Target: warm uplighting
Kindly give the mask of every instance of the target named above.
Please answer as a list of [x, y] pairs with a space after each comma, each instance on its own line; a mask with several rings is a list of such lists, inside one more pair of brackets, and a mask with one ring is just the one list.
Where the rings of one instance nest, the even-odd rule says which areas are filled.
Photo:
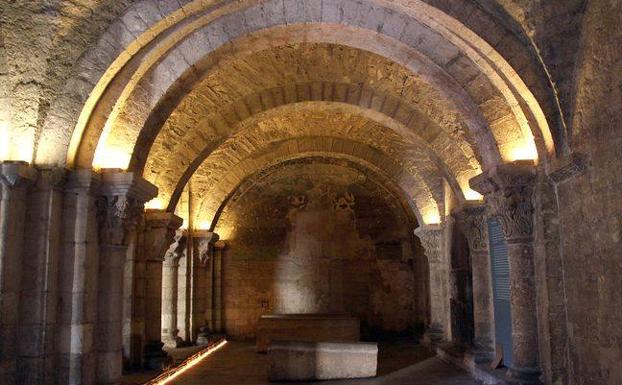
[[161, 198], [157, 197], [145, 203], [145, 208], [148, 209], [152, 209], [161, 210], [165, 208], [165, 204], [163, 200]]
[[422, 209], [421, 213], [423, 221], [426, 225], [436, 224], [440, 224], [441, 222], [441, 217], [437, 207], [428, 207], [423, 209]]
[[538, 160], [538, 155], [537, 150], [533, 138], [530, 140], [514, 143], [506, 147], [504, 152], [505, 154], [504, 158], [511, 162], [522, 160]]
[[481, 194], [474, 190], [469, 187], [463, 187], [463, 192], [465, 200], [470, 201], [480, 201], [484, 198]]
[[222, 341], [215, 345], [190, 357], [185, 361], [181, 364], [157, 377], [156, 379], [147, 383], [149, 385], [162, 385], [166, 384], [170, 382], [179, 376], [199, 363], [207, 357], [221, 348], [228, 342], [223, 339]]
[[9, 143], [10, 139], [8, 122], [0, 121], [0, 161], [9, 159], [10, 144]]
[[211, 222], [207, 220], [199, 220], [194, 227], [195, 227], [196, 230], [209, 230], [211, 225]]
[[98, 146], [95, 155], [93, 163], [93, 167], [97, 170], [107, 168], [112, 168], [124, 170], [127, 170], [129, 163], [130, 159], [130, 155], [124, 149], [107, 146]]

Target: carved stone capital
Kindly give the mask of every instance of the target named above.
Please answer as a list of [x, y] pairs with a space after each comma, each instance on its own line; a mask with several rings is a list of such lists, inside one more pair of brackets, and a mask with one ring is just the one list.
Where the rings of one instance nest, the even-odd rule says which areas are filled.
[[468, 241], [469, 246], [472, 252], [479, 251], [484, 251], [488, 249], [487, 213], [485, 205], [479, 205], [475, 206], [466, 206], [454, 212], [453, 215]]
[[425, 251], [425, 254], [428, 258], [429, 263], [440, 262], [442, 258], [443, 234], [443, 229], [439, 226], [429, 226], [423, 227], [421, 226], [414, 230], [414, 234], [421, 240], [421, 244]]
[[5, 188], [12, 189], [16, 189], [31, 186], [36, 179], [38, 174], [37, 170], [31, 167], [25, 162], [4, 161], [0, 163], [0, 185]]
[[186, 251], [187, 241], [187, 235], [184, 230], [178, 229], [175, 234], [173, 242], [170, 245], [164, 255], [164, 263], [168, 265], [176, 265], [179, 259], [183, 256]]
[[100, 188], [100, 195], [96, 200], [99, 228], [100, 244], [104, 245], [126, 246], [129, 241], [128, 237], [131, 231], [135, 229], [139, 222], [144, 210], [144, 203], [155, 197], [157, 193], [156, 187], [132, 172], [104, 171]]
[[473, 189], [483, 194], [485, 198], [489, 215], [497, 218], [508, 242], [518, 242], [531, 239], [533, 235], [533, 214], [534, 210], [533, 197], [535, 185], [535, 168], [531, 165], [519, 163], [500, 166], [484, 174], [478, 176], [470, 180], [470, 184]]
[[172, 213], [159, 210], [147, 210], [145, 214], [145, 245], [146, 259], [158, 261], [163, 261], [166, 252], [174, 241], [176, 231], [182, 226], [183, 219]]
[[193, 235], [193, 240], [195, 247], [197, 261], [203, 266], [206, 266], [210, 256], [210, 252], [211, 246], [215, 244], [219, 240], [219, 236], [215, 233], [210, 231], [195, 231]]

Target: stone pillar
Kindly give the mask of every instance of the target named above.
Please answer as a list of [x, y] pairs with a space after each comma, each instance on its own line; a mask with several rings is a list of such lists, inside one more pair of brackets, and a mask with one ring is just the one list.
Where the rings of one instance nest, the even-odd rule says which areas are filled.
[[0, 166], [0, 385], [17, 383], [16, 373], [18, 348], [18, 311], [22, 271], [25, 217], [28, 188], [36, 178], [38, 172], [23, 162], [2, 162]]
[[436, 344], [446, 339], [448, 330], [447, 309], [448, 294], [447, 289], [448, 272], [444, 256], [443, 229], [441, 226], [420, 226], [413, 232], [420, 240], [426, 256], [428, 260], [429, 269], [430, 311], [430, 323], [424, 337], [427, 342]]
[[177, 285], [179, 260], [182, 255], [186, 252], [187, 237], [182, 230], [178, 230], [175, 236], [175, 241], [169, 248], [165, 255], [162, 267], [162, 286], [161, 290], [162, 306], [161, 320], [162, 324], [161, 337], [161, 341], [168, 347], [177, 347], [182, 346], [183, 342], [178, 335], [177, 322], [177, 295], [178, 289]]
[[512, 344], [513, 362], [507, 374], [518, 384], [540, 384], [541, 372], [539, 362], [536, 292], [534, 268], [533, 221], [534, 204], [535, 170], [534, 165], [523, 163], [515, 163], [500, 166], [474, 178], [470, 182], [472, 188], [484, 195], [490, 214], [498, 219], [507, 242], [510, 268], [510, 302], [512, 318]]
[[128, 369], [132, 368], [136, 369], [142, 367], [142, 354], [144, 341], [145, 325], [144, 309], [145, 283], [145, 263], [144, 254], [142, 249], [143, 241], [142, 229], [144, 228], [144, 220], [140, 220], [135, 231], [129, 234], [130, 239], [128, 245], [123, 271], [123, 329], [122, 333], [123, 343], [123, 358], [124, 368]]
[[97, 200], [99, 233], [99, 249], [100, 255], [98, 293], [98, 320], [96, 329], [98, 358], [97, 372], [97, 380], [99, 384], [118, 384], [122, 373], [122, 322], [123, 310], [122, 306], [123, 296], [123, 271], [129, 243], [136, 226], [143, 212], [145, 203], [157, 195], [157, 188], [135, 174], [127, 172], [105, 171], [102, 175], [102, 184], [99, 196]]
[[197, 230], [193, 236], [193, 259], [192, 300], [192, 316], [193, 334], [197, 337], [194, 339], [198, 345], [204, 345], [208, 343], [210, 321], [207, 317], [208, 303], [212, 303], [208, 299], [212, 294], [212, 288], [208, 286], [208, 282], [212, 282], [208, 278], [209, 267], [212, 265], [213, 257], [213, 245], [218, 239], [218, 234], [209, 231]]
[[59, 291], [60, 297], [58, 313], [58, 326], [57, 349], [59, 356], [57, 371], [59, 384], [89, 385], [95, 383], [96, 355], [94, 341], [97, 316], [98, 261], [99, 261], [95, 199], [99, 188], [100, 176], [90, 170], [78, 170], [70, 173], [66, 184], [63, 208], [63, 255], [60, 262], [59, 271]]
[[168, 354], [161, 349], [165, 345], [162, 341], [162, 309], [163, 263], [166, 252], [174, 241], [176, 230], [181, 227], [183, 220], [172, 213], [155, 210], [148, 210], [145, 215], [144, 246], [146, 266], [145, 273], [145, 335], [144, 358], [145, 367], [149, 369], [160, 369]]
[[223, 253], [227, 243], [223, 240], [219, 240], [214, 245], [214, 268], [213, 291], [213, 299], [214, 331], [218, 333], [224, 333], [223, 316], [223, 262]]
[[472, 269], [473, 299], [473, 307], [475, 328], [474, 351], [473, 357], [476, 363], [490, 362], [494, 357], [495, 350], [494, 319], [494, 312], [492, 296], [492, 286], [490, 258], [488, 248], [488, 238], [487, 219], [485, 206], [480, 205], [476, 206], [467, 206], [454, 214], [466, 238], [469, 245]]
[[56, 376], [56, 345], [58, 290], [58, 276], [61, 247], [61, 237], [65, 175], [67, 170], [61, 169], [40, 170], [37, 180], [28, 197], [28, 206], [26, 210], [26, 224], [28, 231], [25, 232], [24, 241], [22, 281], [20, 297], [19, 319], [19, 350], [17, 383], [32, 384], [47, 384]]

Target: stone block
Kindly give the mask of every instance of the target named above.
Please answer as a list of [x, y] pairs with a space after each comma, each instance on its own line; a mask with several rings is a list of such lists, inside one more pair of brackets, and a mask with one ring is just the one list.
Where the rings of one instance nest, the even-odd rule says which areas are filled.
[[274, 341], [268, 350], [268, 377], [270, 381], [292, 381], [366, 378], [376, 376], [378, 347], [376, 343], [341, 343]]
[[272, 340], [289, 341], [320, 342], [322, 341], [341, 342], [356, 342], [360, 340], [360, 319], [344, 314], [272, 314], [259, 317], [257, 328], [256, 352], [266, 352]]

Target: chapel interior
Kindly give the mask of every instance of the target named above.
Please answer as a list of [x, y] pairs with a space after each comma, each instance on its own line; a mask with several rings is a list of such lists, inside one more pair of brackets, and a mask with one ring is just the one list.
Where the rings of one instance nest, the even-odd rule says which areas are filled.
[[342, 385], [621, 385], [622, 373], [622, 0], [0, 0], [0, 385], [256, 385], [273, 383]]

